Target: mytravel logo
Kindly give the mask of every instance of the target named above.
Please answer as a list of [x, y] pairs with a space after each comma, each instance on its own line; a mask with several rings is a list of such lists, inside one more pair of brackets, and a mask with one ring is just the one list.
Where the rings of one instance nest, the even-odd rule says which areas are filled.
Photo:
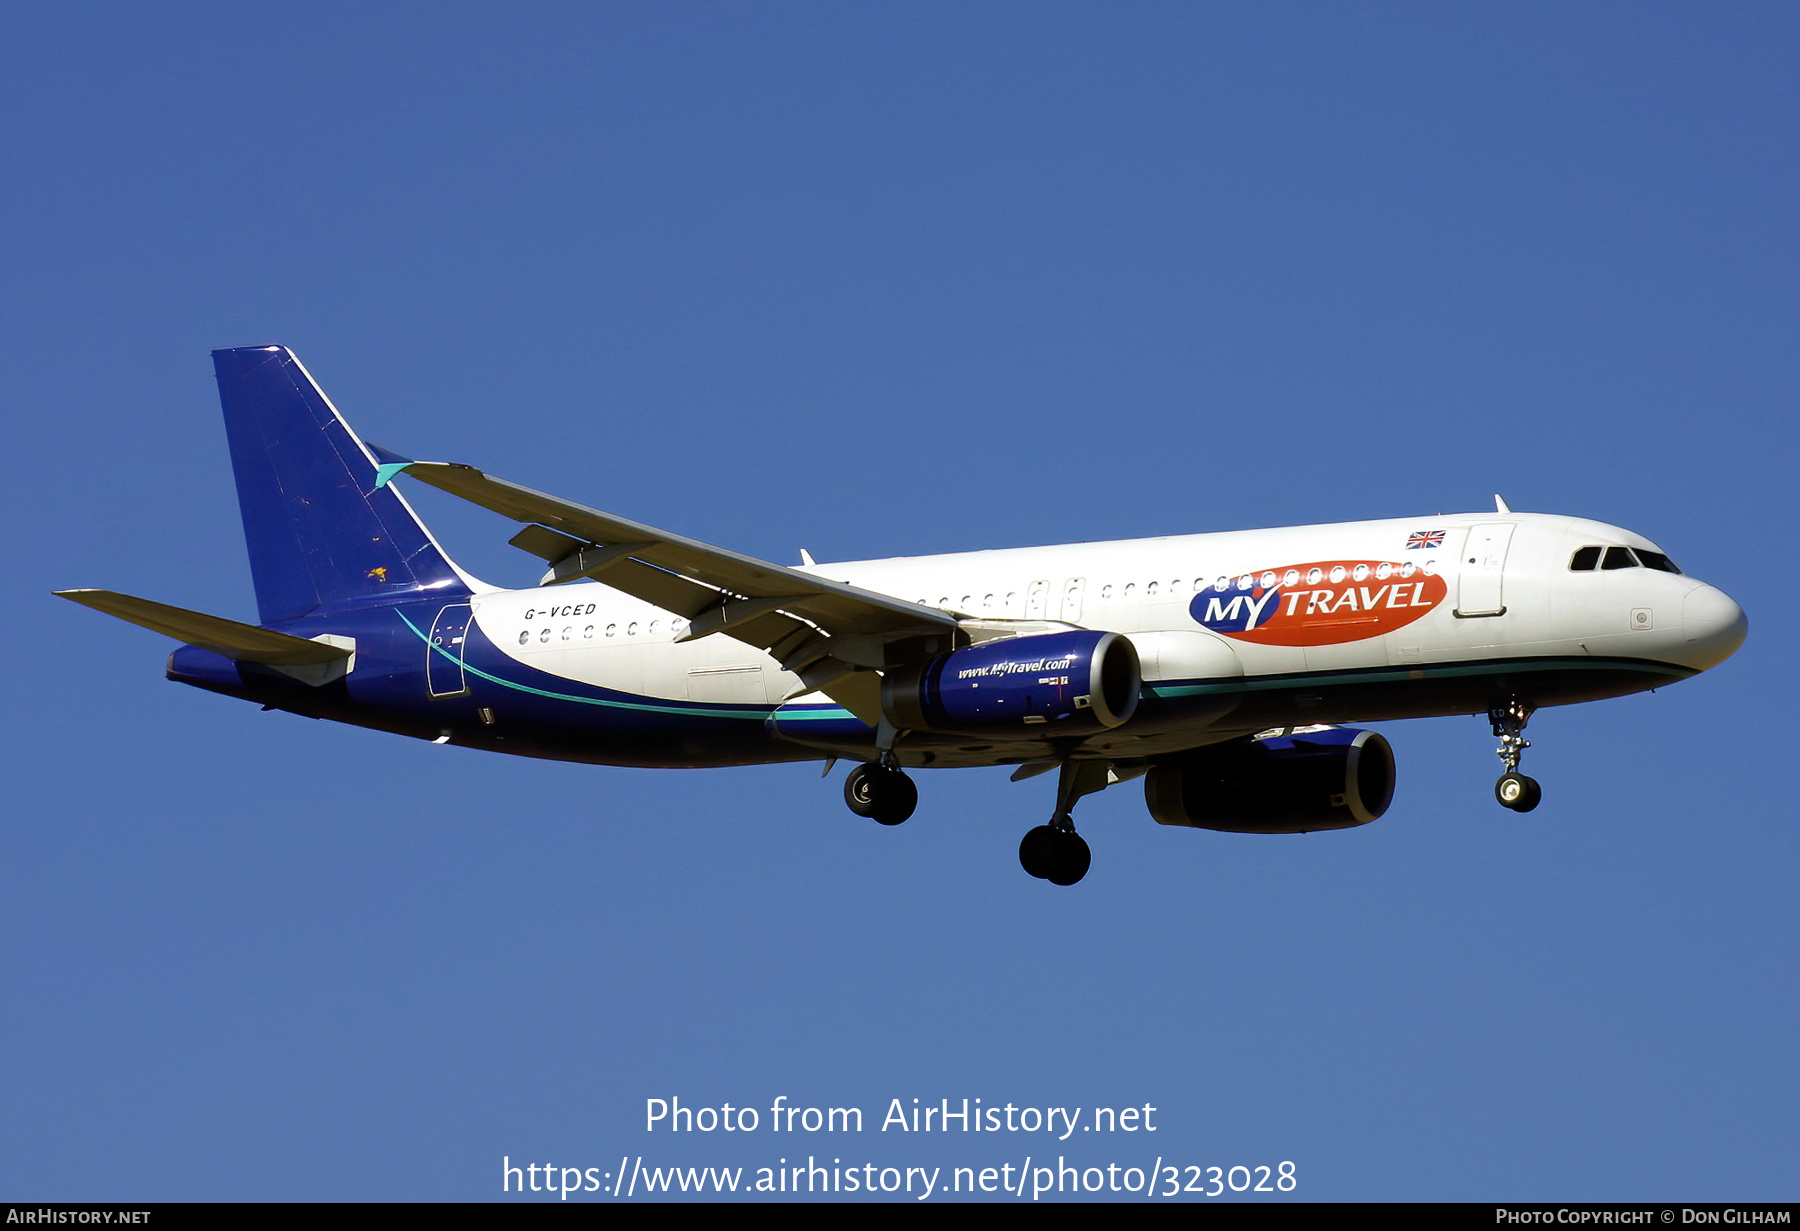
[[1448, 586], [1430, 561], [1424, 565], [1376, 561], [1330, 561], [1297, 565], [1224, 579], [1194, 596], [1189, 608], [1194, 619], [1209, 630], [1242, 642], [1285, 646], [1314, 646], [1355, 641], [1395, 631], [1422, 617], [1444, 600]]

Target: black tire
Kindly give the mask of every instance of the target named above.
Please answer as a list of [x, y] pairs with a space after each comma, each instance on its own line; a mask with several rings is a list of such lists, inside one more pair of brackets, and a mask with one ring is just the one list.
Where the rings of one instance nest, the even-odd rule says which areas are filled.
[[869, 815], [881, 825], [896, 826], [910, 818], [917, 806], [918, 796], [916, 784], [904, 773], [898, 770], [880, 770], [876, 781], [879, 785], [875, 793], [875, 804]]
[[1515, 805], [1514, 810], [1520, 813], [1526, 813], [1535, 809], [1541, 801], [1542, 793], [1540, 784], [1534, 778], [1526, 777], [1527, 791], [1519, 803]]
[[851, 770], [844, 783], [844, 797], [847, 807], [856, 815], [867, 818], [872, 817], [875, 804], [876, 788], [871, 779], [871, 771], [880, 768], [866, 764], [860, 764]]
[[1078, 833], [1069, 831], [1058, 834], [1058, 838], [1055, 865], [1045, 879], [1060, 886], [1071, 886], [1083, 879], [1091, 865], [1091, 849]]
[[1500, 804], [1516, 812], [1523, 813], [1533, 810], [1541, 800], [1541, 787], [1534, 779], [1510, 770], [1498, 779], [1495, 786], [1495, 797]]
[[1029, 829], [1019, 845], [1019, 857], [1022, 868], [1033, 878], [1047, 879], [1056, 866], [1058, 832], [1046, 824]]
[[917, 787], [904, 772], [872, 764], [862, 764], [853, 769], [844, 782], [844, 796], [846, 804], [853, 813], [889, 826], [901, 824], [911, 816], [917, 805]]

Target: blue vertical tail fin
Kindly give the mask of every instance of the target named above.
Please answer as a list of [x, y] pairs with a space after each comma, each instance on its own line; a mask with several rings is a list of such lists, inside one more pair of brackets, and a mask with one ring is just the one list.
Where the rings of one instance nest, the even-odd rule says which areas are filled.
[[261, 623], [268, 625], [294, 619], [322, 607], [416, 596], [470, 594], [469, 578], [451, 562], [398, 491], [390, 485], [377, 486], [377, 457], [349, 427], [294, 355], [283, 346], [221, 349], [213, 352]]

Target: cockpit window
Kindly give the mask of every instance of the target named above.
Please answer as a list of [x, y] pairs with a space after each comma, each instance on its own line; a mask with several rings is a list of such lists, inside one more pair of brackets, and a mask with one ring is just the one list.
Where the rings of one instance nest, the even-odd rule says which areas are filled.
[[1595, 569], [1600, 559], [1602, 548], [1598, 546], [1584, 546], [1576, 551], [1571, 560], [1570, 566], [1571, 571], [1590, 571]]
[[1662, 553], [1638, 548], [1635, 553], [1645, 566], [1652, 569], [1680, 575], [1681, 571], [1671, 559]]
[[1601, 565], [1602, 570], [1611, 570], [1638, 567], [1638, 563], [1629, 548], [1614, 546], [1607, 548]]

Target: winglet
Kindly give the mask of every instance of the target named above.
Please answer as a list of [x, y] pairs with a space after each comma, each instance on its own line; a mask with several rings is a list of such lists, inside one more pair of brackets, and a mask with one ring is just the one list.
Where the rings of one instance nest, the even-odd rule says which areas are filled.
[[1500, 514], [1510, 514], [1512, 511], [1501, 495], [1496, 493], [1494, 497], [1496, 508], [1496, 512]]
[[379, 490], [384, 487], [395, 477], [406, 470], [415, 460], [404, 456], [371, 441], [364, 442], [377, 461], [374, 490]]

